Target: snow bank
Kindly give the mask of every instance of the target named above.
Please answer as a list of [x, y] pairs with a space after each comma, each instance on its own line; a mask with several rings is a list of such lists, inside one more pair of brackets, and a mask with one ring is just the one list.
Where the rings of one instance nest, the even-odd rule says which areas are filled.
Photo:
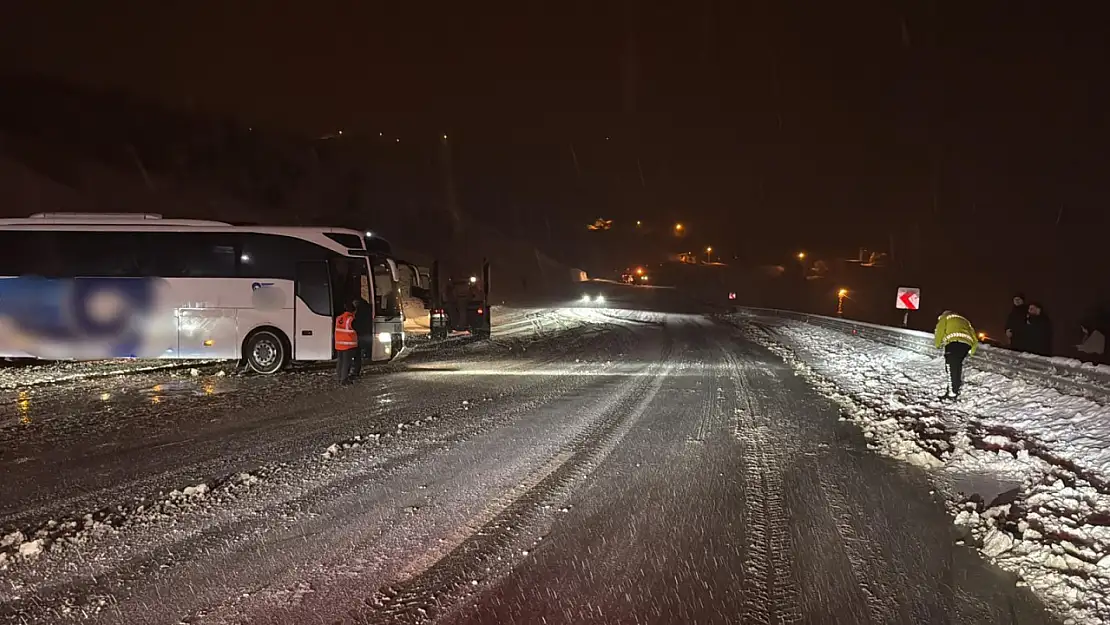
[[[859, 424], [871, 449], [930, 470], [945, 495], [955, 523], [984, 556], [1017, 575], [1052, 608], [1074, 623], [1110, 623], [1110, 409], [1093, 400], [991, 371], [978, 370], [974, 356], [966, 366], [964, 396], [956, 403], [941, 403], [937, 397], [947, 389], [945, 369], [938, 350], [935, 357], [825, 327], [782, 318], [757, 320], [741, 324], [750, 336], [784, 358], [804, 378], [843, 407], [843, 418]], [[973, 476], [994, 476], [996, 483], [1014, 484], [1014, 489], [1001, 493], [976, 492]]]
[[[1069, 394], [1090, 398], [1102, 404], [1110, 403], [1110, 366], [1089, 364], [1070, 358], [1040, 356], [988, 345], [980, 345], [977, 361], [978, 369], [995, 372], [1016, 380], [1023, 380], [1035, 386], [1048, 386]], [[791, 320], [865, 338], [930, 356], [936, 354], [931, 333], [868, 323], [846, 319], [771, 309], [741, 308], [741, 314], [749, 317]]]

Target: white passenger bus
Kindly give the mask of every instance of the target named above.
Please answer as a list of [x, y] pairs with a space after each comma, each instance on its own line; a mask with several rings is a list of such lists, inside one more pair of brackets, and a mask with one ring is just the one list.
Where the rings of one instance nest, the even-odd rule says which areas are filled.
[[[360, 296], [378, 308], [373, 271], [363, 232], [336, 228], [236, 226], [214, 221], [163, 219], [158, 215], [53, 213], [18, 219], [0, 219], [0, 357], [57, 360], [86, 360], [116, 358], [242, 359], [257, 373], [276, 373], [292, 361], [324, 361], [334, 358], [333, 321], [347, 303]], [[381, 320], [376, 316], [371, 361], [387, 361], [395, 355], [393, 343], [404, 339], [391, 309]]]

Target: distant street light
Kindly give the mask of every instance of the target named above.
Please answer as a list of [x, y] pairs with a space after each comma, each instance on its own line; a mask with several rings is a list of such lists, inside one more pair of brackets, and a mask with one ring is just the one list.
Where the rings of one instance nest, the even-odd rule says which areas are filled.
[[684, 227], [682, 223], [676, 223], [674, 227], [674, 232], [675, 230], [676, 235], [680, 235], [684, 230]]
[[711, 263], [712, 261], [711, 252], [712, 254], [713, 249], [711, 246], [707, 246], [706, 249], [707, 258], [707, 262]]
[[639, 220], [636, 221], [636, 226], [639, 227], [642, 225], [642, 222]]
[[837, 315], [839, 316], [843, 314], [843, 303], [849, 294], [849, 290], [845, 288], [840, 288], [837, 293]]
[[798, 252], [796, 256], [800, 261], [804, 261], [806, 257], [806, 254], [803, 250], [802, 252]]

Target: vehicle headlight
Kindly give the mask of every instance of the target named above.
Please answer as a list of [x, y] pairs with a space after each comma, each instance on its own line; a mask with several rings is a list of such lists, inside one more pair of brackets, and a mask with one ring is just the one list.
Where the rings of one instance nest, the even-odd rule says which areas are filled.
[[604, 296], [599, 294], [595, 297], [595, 301], [599, 303], [606, 301]]
[[392, 337], [391, 333], [387, 332], [380, 332], [377, 336], [378, 341], [384, 344], [391, 343]]
[[581, 299], [584, 302], [589, 302], [591, 299], [589, 294], [584, 294]]

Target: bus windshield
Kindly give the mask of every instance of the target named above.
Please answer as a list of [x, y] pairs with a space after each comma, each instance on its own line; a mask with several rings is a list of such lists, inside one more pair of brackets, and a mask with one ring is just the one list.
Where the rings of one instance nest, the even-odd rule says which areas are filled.
[[376, 299], [374, 303], [377, 317], [398, 317], [402, 316], [399, 284], [387, 259], [380, 257], [374, 257], [371, 261], [373, 266], [374, 288]]

